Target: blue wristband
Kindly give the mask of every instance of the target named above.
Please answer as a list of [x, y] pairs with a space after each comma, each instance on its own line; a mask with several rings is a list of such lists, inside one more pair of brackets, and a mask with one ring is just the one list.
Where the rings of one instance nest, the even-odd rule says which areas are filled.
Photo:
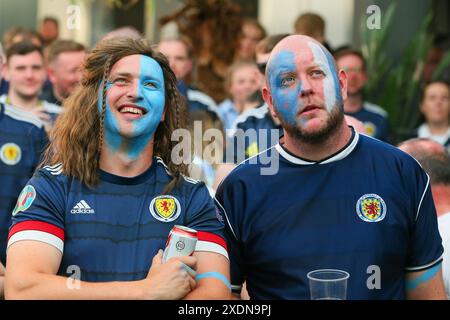
[[231, 292], [231, 286], [228, 280], [225, 276], [218, 272], [205, 272], [207, 273], [200, 274], [195, 277], [196, 282], [197, 281], [200, 280], [204, 278], [214, 278], [219, 280], [223, 282], [228, 288]]

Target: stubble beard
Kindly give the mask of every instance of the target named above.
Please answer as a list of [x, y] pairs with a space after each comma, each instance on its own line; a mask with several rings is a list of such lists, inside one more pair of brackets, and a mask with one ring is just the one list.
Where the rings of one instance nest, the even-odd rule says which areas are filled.
[[342, 106], [335, 105], [332, 110], [327, 119], [325, 126], [318, 130], [311, 132], [309, 132], [299, 126], [295, 126], [285, 121], [279, 113], [278, 116], [281, 122], [281, 125], [288, 134], [294, 139], [301, 143], [315, 145], [323, 143], [331, 137], [338, 131], [342, 124], [344, 120], [344, 115]]

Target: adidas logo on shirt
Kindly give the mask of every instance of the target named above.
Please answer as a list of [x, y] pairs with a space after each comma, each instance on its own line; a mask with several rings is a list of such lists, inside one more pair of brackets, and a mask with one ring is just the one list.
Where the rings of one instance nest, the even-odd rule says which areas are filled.
[[72, 214], [93, 214], [96, 212], [83, 200], [82, 200], [76, 204], [71, 211]]

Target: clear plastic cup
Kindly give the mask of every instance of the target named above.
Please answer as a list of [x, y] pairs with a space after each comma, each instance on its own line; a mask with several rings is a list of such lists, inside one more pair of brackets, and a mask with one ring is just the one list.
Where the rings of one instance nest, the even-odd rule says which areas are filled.
[[310, 294], [311, 300], [346, 300], [347, 286], [347, 282], [350, 276], [348, 272], [342, 270], [332, 269], [321, 269], [312, 271], [307, 274], [309, 281]]

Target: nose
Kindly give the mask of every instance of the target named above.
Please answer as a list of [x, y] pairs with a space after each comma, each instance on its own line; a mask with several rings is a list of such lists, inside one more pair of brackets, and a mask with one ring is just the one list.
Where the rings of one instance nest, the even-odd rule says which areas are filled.
[[140, 84], [139, 86], [139, 81], [133, 81], [133, 82], [129, 87], [128, 85], [128, 89], [126, 93], [127, 98], [133, 101], [137, 101], [142, 99], [142, 94], [140, 89], [139, 91]]
[[26, 79], [27, 78], [32, 78], [33, 76], [33, 70], [31, 68], [27, 68], [25, 72]]
[[300, 92], [300, 97], [306, 97], [313, 93], [312, 87], [308, 79], [304, 78], [306, 79], [302, 79], [301, 87]]

